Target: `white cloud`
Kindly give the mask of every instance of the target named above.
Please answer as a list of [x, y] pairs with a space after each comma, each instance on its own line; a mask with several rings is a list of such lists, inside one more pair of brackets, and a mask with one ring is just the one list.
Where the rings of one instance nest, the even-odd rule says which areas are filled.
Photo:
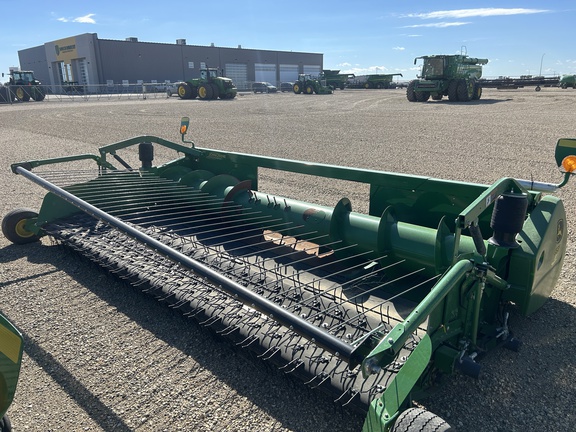
[[94, 24], [96, 23], [94, 19], [92, 17], [96, 14], [87, 14], [87, 15], [80, 17], [75, 18], [73, 21], [79, 23], [85, 23]]
[[457, 10], [439, 11], [417, 14], [408, 14], [403, 17], [427, 19], [440, 19], [453, 18], [457, 19], [473, 17], [505, 16], [543, 13], [548, 12], [548, 10], [540, 9], [511, 8], [477, 8], [475, 9], [463, 9]]
[[400, 51], [404, 51], [405, 49], [404, 47], [400, 47], [399, 46], [391, 48], [394, 50]]
[[81, 23], [96, 24], [96, 22], [92, 17], [96, 14], [87, 14], [87, 15], [79, 17], [73, 18], [69, 18], [63, 17], [57, 18], [57, 22], [58, 21], [66, 23], [70, 22]]
[[470, 22], [440, 22], [438, 23], [424, 24], [420, 24], [405, 26], [402, 28], [426, 28], [424, 27], [431, 28], [442, 28], [458, 26], [467, 25], [472, 23]]

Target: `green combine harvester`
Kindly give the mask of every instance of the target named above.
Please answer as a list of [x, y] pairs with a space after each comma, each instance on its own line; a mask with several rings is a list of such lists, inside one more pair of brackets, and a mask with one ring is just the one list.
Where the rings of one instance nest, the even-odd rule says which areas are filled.
[[[48, 191], [39, 210], [17, 209], [6, 215], [1, 225], [6, 238], [20, 245], [48, 236], [90, 259], [126, 281], [199, 322], [311, 386], [332, 394], [336, 403], [366, 411], [364, 431], [448, 431], [451, 427], [437, 415], [412, 405], [438, 374], [462, 373], [477, 378], [481, 372], [480, 357], [500, 345], [518, 351], [520, 344], [509, 328], [509, 313], [532, 314], [549, 298], [561, 272], [568, 236], [563, 202], [551, 193], [566, 184], [576, 168], [576, 139], [559, 139], [555, 156], [564, 179], [558, 184], [503, 178], [491, 185], [485, 185], [266, 157], [197, 147], [185, 139], [190, 119], [181, 121], [182, 144], [151, 136], [141, 136], [101, 147], [98, 153], [13, 163], [12, 171]], [[333, 207], [311, 204], [292, 197], [275, 196], [259, 189], [259, 169], [274, 169], [286, 175], [296, 173], [369, 184], [370, 198], [368, 214], [357, 213], [345, 196]], [[166, 164], [154, 165], [154, 146], [171, 149], [182, 155]], [[131, 167], [120, 155], [137, 145], [141, 167]], [[93, 163], [95, 168], [86, 170], [69, 169], [72, 163]]]
[[406, 93], [409, 102], [425, 102], [430, 99], [438, 101], [447, 96], [450, 102], [467, 102], [480, 99], [482, 94], [482, 87], [479, 81], [482, 76], [482, 66], [488, 63], [487, 59], [472, 58], [462, 55], [436, 55], [417, 57], [414, 61], [415, 65], [419, 59], [423, 60], [420, 77], [409, 82]]

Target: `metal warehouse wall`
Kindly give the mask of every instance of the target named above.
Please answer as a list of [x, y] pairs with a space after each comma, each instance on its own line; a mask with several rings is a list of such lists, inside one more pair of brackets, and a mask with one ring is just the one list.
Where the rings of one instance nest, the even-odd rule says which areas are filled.
[[136, 83], [140, 80], [147, 82], [163, 82], [167, 80], [171, 82], [199, 77], [201, 66], [216, 67], [226, 73], [226, 64], [236, 69], [236, 73], [245, 66], [245, 81], [257, 81], [256, 66], [260, 69], [269, 64], [271, 70], [276, 69], [276, 81], [286, 80], [286, 74], [292, 75], [296, 69], [302, 73], [312, 65], [320, 71], [323, 67], [323, 54], [249, 49], [206, 46], [99, 39], [95, 33], [87, 33], [55, 41], [48, 42], [40, 46], [19, 51], [20, 65], [22, 69], [33, 70], [40, 80], [47, 83], [58, 84], [57, 70], [49, 70], [50, 65], [55, 65], [67, 55], [58, 54], [58, 44], [69, 49], [67, 57], [76, 55], [79, 59], [65, 58], [66, 62], [77, 62], [81, 59], [90, 84], [106, 84], [111, 81], [116, 85], [125, 82]]

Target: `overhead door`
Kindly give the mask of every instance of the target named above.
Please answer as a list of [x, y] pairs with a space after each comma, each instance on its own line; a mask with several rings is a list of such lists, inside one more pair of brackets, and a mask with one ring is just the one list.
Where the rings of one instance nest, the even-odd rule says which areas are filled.
[[224, 72], [226, 77], [231, 78], [234, 83], [238, 89], [242, 90], [247, 88], [247, 64], [229, 64], [225, 64], [225, 68]]
[[269, 82], [273, 84], [273, 85], [277, 85], [277, 80], [276, 75], [277, 69], [275, 64], [265, 64], [255, 63], [255, 82]]
[[282, 64], [280, 64], [280, 81], [283, 82], [293, 82], [297, 80], [298, 76], [298, 65]]

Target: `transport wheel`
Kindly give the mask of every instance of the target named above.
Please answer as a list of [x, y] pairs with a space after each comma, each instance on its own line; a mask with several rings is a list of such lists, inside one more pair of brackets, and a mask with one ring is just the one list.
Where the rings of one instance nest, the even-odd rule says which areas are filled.
[[5, 414], [0, 421], [0, 432], [11, 432], [12, 430], [12, 428], [11, 423], [7, 414]]
[[430, 412], [420, 408], [410, 408], [400, 414], [393, 427], [391, 432], [447, 432], [453, 430], [448, 423], [438, 416]]
[[458, 82], [457, 80], [453, 80], [449, 83], [448, 92], [448, 98], [450, 102], [456, 102], [459, 100], [458, 97]]
[[178, 96], [182, 99], [188, 99], [192, 98], [192, 89], [190, 85], [186, 83], [183, 83], [178, 86], [177, 90]]
[[409, 102], [414, 102], [418, 99], [416, 99], [416, 94], [414, 90], [416, 84], [415, 81], [410, 81], [407, 87], [406, 95]]
[[38, 241], [40, 237], [32, 232], [26, 230], [25, 225], [28, 219], [36, 218], [38, 214], [32, 210], [28, 209], [16, 209], [5, 215], [1, 225], [4, 236], [10, 241], [15, 244], [25, 244]]

